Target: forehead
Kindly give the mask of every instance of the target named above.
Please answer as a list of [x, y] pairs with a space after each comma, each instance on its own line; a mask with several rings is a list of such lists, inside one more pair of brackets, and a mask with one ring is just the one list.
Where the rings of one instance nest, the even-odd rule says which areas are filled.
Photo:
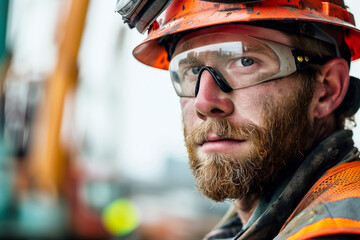
[[221, 25], [198, 30], [191, 33], [182, 38], [178, 43], [175, 48], [175, 52], [181, 52], [185, 50], [209, 44], [241, 40], [238, 36], [246, 35], [271, 41], [281, 43], [281, 44], [291, 46], [290, 36], [289, 38], [285, 33], [276, 30], [254, 26], [239, 24], [233, 24], [229, 25]]

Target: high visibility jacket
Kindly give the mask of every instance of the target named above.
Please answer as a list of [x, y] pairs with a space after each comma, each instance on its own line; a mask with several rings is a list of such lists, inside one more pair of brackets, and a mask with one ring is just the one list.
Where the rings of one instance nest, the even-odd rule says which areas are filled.
[[314, 184], [284, 225], [284, 227], [276, 239], [298, 240], [303, 239], [311, 239], [317, 237], [322, 237], [332, 235], [359, 234], [358, 240], [360, 237], [360, 161], [355, 161], [340, 164], [332, 168]]
[[[235, 211], [231, 212], [221, 226], [215, 229], [206, 236], [205, 240], [261, 240], [274, 239], [278, 240], [323, 239], [360, 239], [360, 165], [359, 152], [353, 145], [352, 132], [348, 130], [342, 130], [334, 133], [316, 147], [303, 161], [282, 191], [260, 216], [249, 226], [243, 227]], [[340, 238], [328, 238], [335, 235]]]

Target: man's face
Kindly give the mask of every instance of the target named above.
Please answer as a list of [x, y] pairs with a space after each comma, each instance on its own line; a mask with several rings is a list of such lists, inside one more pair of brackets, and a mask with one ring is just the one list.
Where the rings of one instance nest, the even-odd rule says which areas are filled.
[[[312, 96], [312, 88], [295, 76], [291, 76], [236, 90], [226, 93], [221, 90], [209, 72], [205, 71], [201, 76], [199, 90], [196, 97], [181, 97], [181, 104], [183, 119], [185, 140], [189, 155], [191, 167], [195, 176], [198, 189], [206, 196], [216, 201], [222, 201], [226, 199], [241, 199], [250, 194], [256, 194], [267, 190], [269, 186], [276, 184], [284, 171], [289, 171], [307, 148], [310, 141], [311, 125], [307, 112]], [[280, 33], [270, 30], [269, 33], [262, 31], [261, 37], [276, 40], [277, 37], [282, 43], [287, 41], [285, 36]], [[210, 41], [221, 42], [214, 35]], [[211, 66], [212, 62], [203, 64]], [[259, 33], [254, 32], [255, 37]]]

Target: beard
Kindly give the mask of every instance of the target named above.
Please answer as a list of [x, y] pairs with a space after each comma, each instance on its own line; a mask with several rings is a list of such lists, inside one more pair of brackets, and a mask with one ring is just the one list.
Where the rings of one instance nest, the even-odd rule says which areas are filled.
[[[304, 154], [311, 144], [312, 127], [307, 114], [313, 90], [305, 85], [294, 90], [293, 96], [277, 101], [270, 99], [263, 99], [263, 108], [264, 128], [253, 124], [234, 124], [225, 119], [210, 118], [189, 132], [184, 126], [185, 141], [189, 156], [190, 164], [198, 190], [207, 197], [218, 202], [228, 199], [241, 199], [252, 194], [260, 194], [265, 191], [269, 191], [287, 174], [293, 170], [299, 165]], [[244, 139], [251, 145], [250, 150], [236, 155], [223, 153], [204, 153], [200, 154], [196, 152], [197, 147], [205, 141], [209, 132], [213, 132], [222, 138], [239, 139]]]

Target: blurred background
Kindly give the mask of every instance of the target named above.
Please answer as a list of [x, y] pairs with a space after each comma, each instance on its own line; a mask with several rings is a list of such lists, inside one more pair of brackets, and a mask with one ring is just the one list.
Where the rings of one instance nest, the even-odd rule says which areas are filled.
[[[0, 0], [0, 239], [117, 239], [140, 240], [191, 240], [199, 239], [212, 228], [228, 208], [231, 203], [214, 203], [199, 196], [194, 187], [192, 176], [187, 164], [187, 155], [183, 140], [179, 100], [172, 88], [167, 72], [142, 65], [132, 57], [132, 49], [146, 37], [122, 24], [121, 16], [114, 12], [115, 0]], [[345, 1], [360, 24], [360, 1]], [[351, 71], [352, 75], [360, 78], [360, 63], [354, 62]], [[360, 145], [360, 128], [354, 127], [356, 146]], [[357, 123], [360, 118], [357, 113]]]

